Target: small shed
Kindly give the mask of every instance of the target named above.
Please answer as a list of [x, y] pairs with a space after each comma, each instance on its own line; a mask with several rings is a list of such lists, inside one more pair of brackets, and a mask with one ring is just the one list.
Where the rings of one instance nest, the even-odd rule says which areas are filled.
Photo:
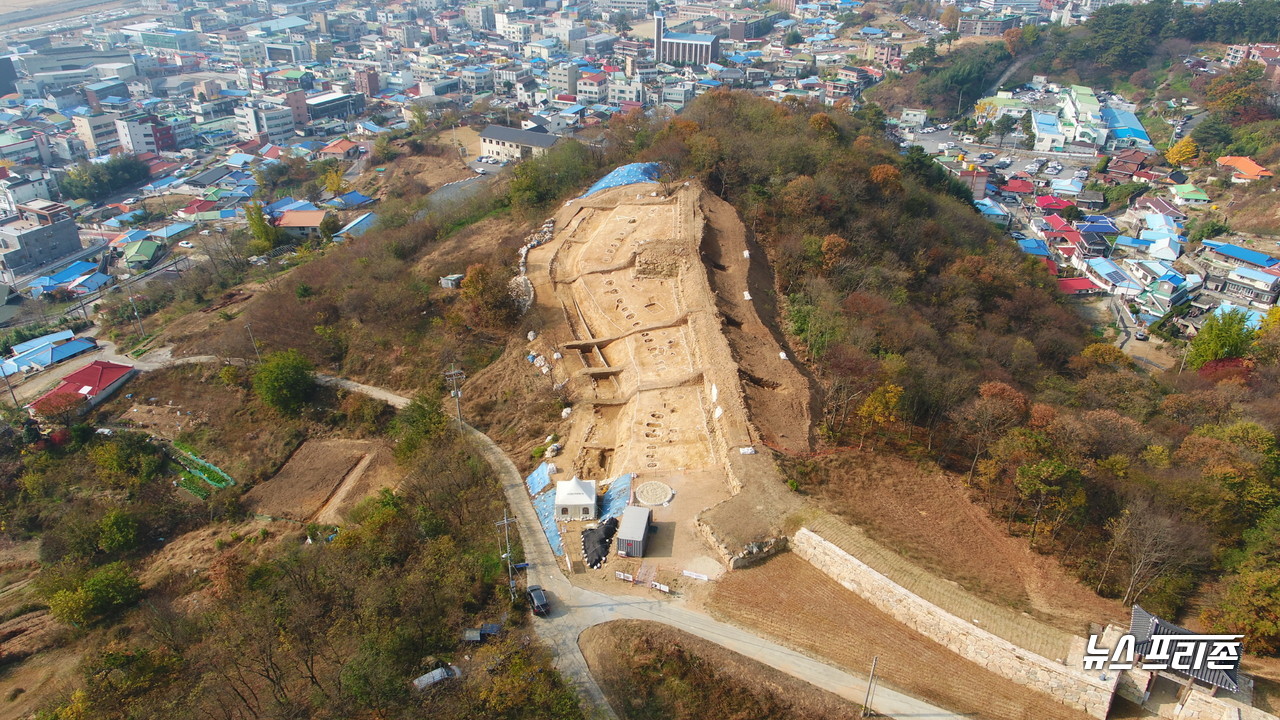
[[560, 521], [575, 520], [596, 520], [597, 514], [596, 481], [588, 481], [575, 478], [570, 480], [557, 482], [554, 501], [556, 519]]
[[452, 274], [450, 275], [439, 277], [439, 283], [442, 288], [449, 289], [459, 289], [463, 280], [465, 279], [465, 275], [461, 274]]
[[625, 507], [617, 535], [617, 549], [620, 557], [644, 557], [646, 539], [651, 513], [650, 509], [640, 506], [633, 505]]

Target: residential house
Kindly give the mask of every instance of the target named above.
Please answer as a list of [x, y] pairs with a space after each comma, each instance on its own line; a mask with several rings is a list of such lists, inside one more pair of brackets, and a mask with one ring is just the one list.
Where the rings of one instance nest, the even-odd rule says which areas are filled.
[[325, 210], [287, 210], [282, 213], [276, 222], [276, 226], [284, 230], [287, 234], [296, 239], [308, 239], [320, 236], [320, 227], [329, 213]]
[[1250, 158], [1242, 156], [1224, 156], [1217, 158], [1216, 164], [1221, 169], [1226, 169], [1232, 172], [1232, 183], [1245, 183], [1266, 178], [1273, 177], [1273, 173]]
[[1173, 196], [1173, 202], [1178, 205], [1193, 206], [1207, 205], [1210, 201], [1209, 195], [1192, 184], [1181, 184], [1170, 187], [1170, 191]]
[[70, 411], [81, 414], [103, 402], [130, 379], [136, 372], [132, 366], [100, 360], [96, 360], [87, 366], [65, 376], [59, 385], [26, 407], [33, 416], [61, 414]]
[[161, 254], [163, 246], [158, 242], [151, 240], [138, 240], [123, 246], [121, 260], [129, 270], [136, 272], [150, 267]]
[[316, 154], [322, 159], [332, 159], [349, 160], [357, 158], [361, 153], [361, 148], [360, 144], [345, 138], [341, 138], [331, 142], [319, 150]]
[[1267, 254], [1228, 243], [1210, 240], [1203, 240], [1199, 258], [1209, 265], [1226, 270], [1236, 267], [1247, 267], [1261, 270], [1275, 268], [1280, 264], [1280, 260]]

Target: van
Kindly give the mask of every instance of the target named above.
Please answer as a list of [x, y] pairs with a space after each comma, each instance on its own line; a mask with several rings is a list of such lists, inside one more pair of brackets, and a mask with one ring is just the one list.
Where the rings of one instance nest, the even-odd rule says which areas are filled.
[[421, 692], [435, 684], [447, 679], [461, 677], [462, 673], [461, 669], [454, 665], [449, 666], [437, 669], [423, 675], [411, 681], [412, 685], [416, 691]]

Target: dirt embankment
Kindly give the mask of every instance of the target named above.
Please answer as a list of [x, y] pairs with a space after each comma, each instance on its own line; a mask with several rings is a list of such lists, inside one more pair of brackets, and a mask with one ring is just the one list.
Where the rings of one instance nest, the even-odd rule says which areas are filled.
[[970, 498], [960, 478], [938, 469], [893, 456], [849, 450], [805, 461], [786, 463], [786, 470], [816, 502], [850, 524], [864, 529], [872, 538], [942, 578], [956, 582], [971, 593], [1002, 606], [1023, 610], [1056, 628], [1080, 635], [1091, 622], [1112, 621], [1124, 625], [1128, 613], [1116, 602], [1099, 597], [1072, 577], [1052, 558], [1035, 553], [1024, 538], [1011, 537], [989, 513]]
[[738, 366], [750, 419], [767, 445], [791, 452], [805, 452], [811, 449], [812, 413], [816, 400], [810, 380], [796, 364], [787, 358], [795, 356], [786, 349], [783, 337], [777, 332], [778, 312], [772, 272], [763, 252], [752, 239], [732, 206], [710, 192], [703, 192], [699, 199], [707, 220], [700, 250], [722, 320], [722, 329]]
[[656, 623], [627, 620], [596, 625], [583, 632], [578, 641], [590, 668], [615, 711], [624, 720], [644, 720], [655, 717], [683, 720], [717, 717], [734, 718], [745, 717], [790, 720], [821, 718], [828, 720], [852, 720], [859, 717], [860, 707], [744, 656], [687, 633]]

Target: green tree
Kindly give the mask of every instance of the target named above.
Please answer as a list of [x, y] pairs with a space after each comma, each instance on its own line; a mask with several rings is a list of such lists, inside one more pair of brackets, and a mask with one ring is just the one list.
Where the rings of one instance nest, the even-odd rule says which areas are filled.
[[107, 512], [99, 522], [98, 548], [107, 553], [128, 552], [136, 548], [138, 540], [138, 525], [132, 516], [118, 509], [114, 509]]
[[803, 37], [799, 31], [795, 29], [791, 29], [784, 37], [784, 45], [788, 47], [801, 43], [803, 41]]
[[253, 239], [250, 244], [249, 251], [255, 254], [263, 254], [282, 243], [285, 236], [282, 230], [271, 222], [266, 216], [261, 203], [255, 202], [248, 204], [245, 208], [245, 216], [249, 231]]
[[1017, 119], [1010, 115], [1003, 113], [995, 122], [993, 126], [993, 132], [999, 136], [999, 143], [1002, 147], [1005, 137], [1013, 131], [1017, 125]]
[[91, 623], [136, 602], [141, 596], [141, 585], [123, 562], [115, 562], [98, 568], [89, 574], [77, 588], [56, 590], [48, 599], [51, 614], [57, 619], [79, 625]]
[[327, 213], [322, 220], [318, 228], [320, 234], [323, 241], [327, 242], [332, 240], [334, 235], [342, 228], [342, 223], [339, 218], [335, 215]]
[[1196, 370], [1209, 362], [1222, 359], [1243, 357], [1250, 349], [1255, 333], [1249, 326], [1247, 313], [1239, 308], [1223, 313], [1213, 313], [1203, 324], [1191, 344], [1187, 357], [1187, 365]]
[[438, 440], [447, 432], [450, 420], [442, 407], [438, 393], [420, 393], [413, 398], [409, 404], [398, 413], [395, 422], [394, 429], [398, 442], [396, 448], [397, 455], [403, 459], [410, 457], [425, 444], [431, 444]]
[[282, 414], [291, 415], [297, 414], [311, 394], [315, 386], [315, 378], [313, 365], [295, 349], [268, 354], [254, 371], [253, 386], [258, 397], [265, 403]]

